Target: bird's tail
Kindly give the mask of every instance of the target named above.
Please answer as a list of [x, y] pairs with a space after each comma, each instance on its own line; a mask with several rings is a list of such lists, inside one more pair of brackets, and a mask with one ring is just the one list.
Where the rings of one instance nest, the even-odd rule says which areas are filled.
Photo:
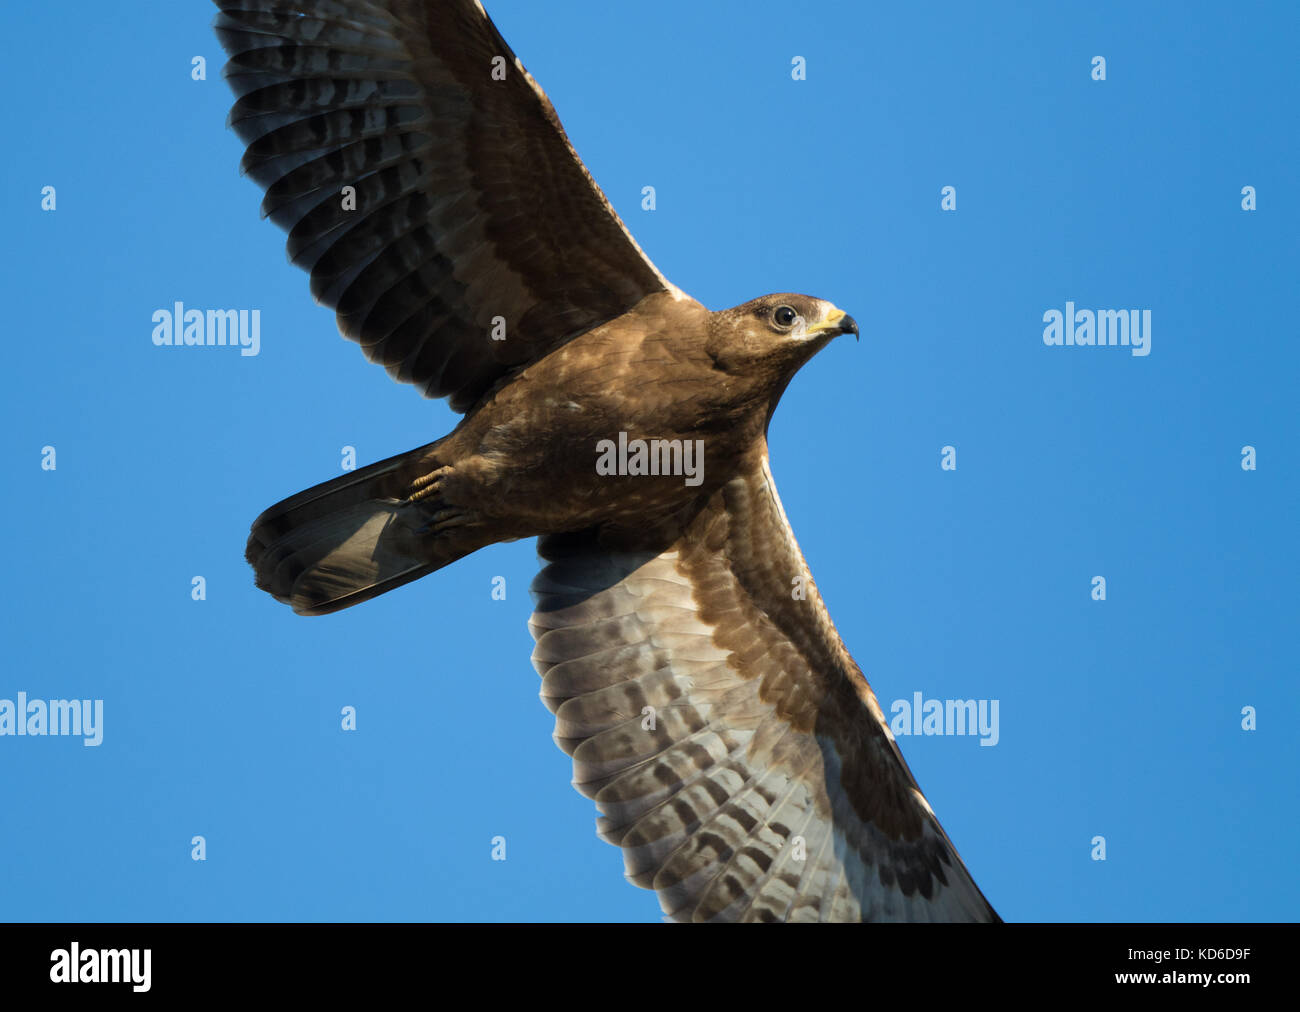
[[327, 481], [270, 507], [253, 522], [245, 557], [254, 570], [256, 585], [304, 616], [327, 614], [370, 599], [444, 566], [494, 540], [439, 499], [436, 480], [415, 479], [438, 469], [434, 443]]

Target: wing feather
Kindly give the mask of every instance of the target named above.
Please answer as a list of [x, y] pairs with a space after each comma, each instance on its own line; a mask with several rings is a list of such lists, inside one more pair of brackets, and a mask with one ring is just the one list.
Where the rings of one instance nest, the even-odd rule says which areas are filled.
[[[835, 631], [792, 534], [762, 453], [751, 466], [708, 498], [672, 531], [599, 531], [543, 537], [538, 548], [547, 563], [535, 582], [534, 662], [542, 677], [542, 698], [556, 716], [556, 740], [574, 759], [575, 787], [597, 802], [599, 835], [623, 848], [628, 879], [657, 892], [665, 914], [682, 920], [997, 920], [925, 801], [895, 744], [872, 692]], [[789, 592], [794, 576], [804, 577], [804, 601]]]
[[[213, 28], [230, 58], [224, 73], [236, 97], [229, 123], [247, 146], [241, 169], [265, 190], [262, 212], [287, 231], [289, 260], [310, 272], [313, 296], [336, 311], [339, 330], [396, 378], [465, 411], [494, 383], [578, 334], [622, 315], [651, 293], [676, 290], [645, 256], [570, 145], [552, 105], [474, 0], [216, 0], [219, 12]], [[506, 340], [490, 339], [498, 320], [505, 320]], [[344, 187], [353, 187], [355, 208], [344, 205]]]

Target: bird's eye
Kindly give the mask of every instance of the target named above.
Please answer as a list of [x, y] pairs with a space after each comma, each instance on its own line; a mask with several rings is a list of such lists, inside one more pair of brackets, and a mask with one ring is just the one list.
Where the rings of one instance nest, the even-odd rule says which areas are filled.
[[798, 317], [797, 312], [790, 306], [782, 305], [774, 310], [773, 315], [773, 320], [779, 327], [786, 328], [792, 327]]

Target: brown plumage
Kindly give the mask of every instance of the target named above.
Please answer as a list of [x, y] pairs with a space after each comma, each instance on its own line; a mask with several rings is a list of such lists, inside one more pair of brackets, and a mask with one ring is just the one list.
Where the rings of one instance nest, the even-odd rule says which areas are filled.
[[238, 97], [230, 121], [248, 147], [242, 167], [267, 190], [262, 210], [289, 232], [290, 259], [311, 272], [312, 293], [337, 311], [340, 330], [395, 376], [467, 413], [443, 439], [312, 488], [272, 507], [254, 522], [246, 553], [259, 586], [303, 614], [325, 614], [381, 594], [496, 541], [540, 535], [533, 656], [561, 746], [574, 757], [575, 785], [598, 803], [600, 835], [623, 848], [630, 880], [655, 891], [671, 917], [704, 920], [996, 920], [911, 777], [870, 688], [836, 632], [787, 523], [767, 466], [766, 429], [793, 373], [837, 334], [858, 332], [852, 319], [826, 301], [796, 294], [772, 295], [713, 313], [666, 281], [635, 243], [570, 146], [550, 103], [473, 0], [219, 0], [216, 33], [232, 57], [226, 73]]

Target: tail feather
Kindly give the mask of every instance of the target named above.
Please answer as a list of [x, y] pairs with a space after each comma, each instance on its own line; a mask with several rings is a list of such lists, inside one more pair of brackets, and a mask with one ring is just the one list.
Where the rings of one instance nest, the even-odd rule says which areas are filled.
[[386, 592], [451, 563], [493, 540], [472, 523], [437, 532], [433, 529], [434, 513], [445, 512], [447, 505], [434, 495], [411, 502], [406, 491], [415, 475], [428, 470], [430, 445], [319, 484], [268, 509], [253, 524], [245, 554], [255, 573], [256, 585], [301, 614], [318, 615], [340, 610]]

